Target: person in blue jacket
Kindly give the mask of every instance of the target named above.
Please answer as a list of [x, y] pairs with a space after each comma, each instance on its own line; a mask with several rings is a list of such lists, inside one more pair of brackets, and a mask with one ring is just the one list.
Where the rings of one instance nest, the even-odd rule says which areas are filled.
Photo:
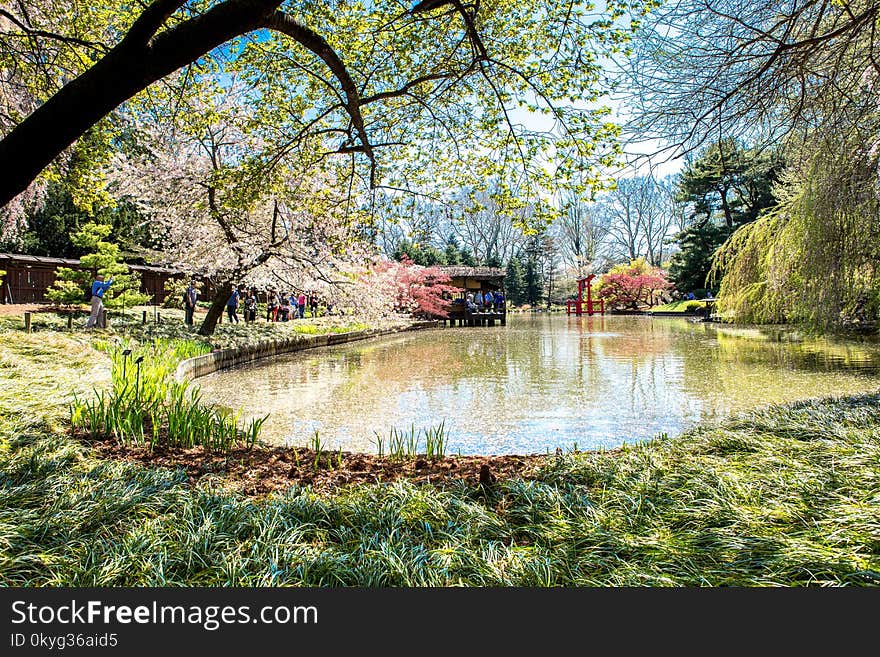
[[237, 310], [243, 291], [243, 285], [238, 288], [234, 288], [226, 304], [226, 308], [230, 323], [239, 323], [239, 318], [237, 314]]
[[97, 327], [102, 329], [106, 327], [103, 300], [104, 294], [113, 282], [112, 276], [105, 283], [103, 274], [97, 274], [91, 286], [91, 313], [86, 325], [87, 328]]

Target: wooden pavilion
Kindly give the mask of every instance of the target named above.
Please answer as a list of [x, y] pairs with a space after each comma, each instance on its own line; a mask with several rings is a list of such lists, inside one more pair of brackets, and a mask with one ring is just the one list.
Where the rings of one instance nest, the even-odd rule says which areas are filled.
[[494, 326], [497, 320], [502, 326], [506, 324], [506, 301], [502, 302], [498, 308], [493, 302], [491, 308], [486, 305], [473, 311], [468, 311], [467, 300], [468, 294], [476, 296], [479, 291], [482, 295], [499, 291], [504, 295], [504, 285], [505, 271], [500, 268], [482, 266], [476, 267], [450, 265], [437, 267], [440, 271], [451, 279], [447, 284], [460, 290], [452, 298], [452, 306], [447, 318], [438, 318], [445, 322], [449, 321], [449, 326], [455, 326], [457, 321], [459, 326]]

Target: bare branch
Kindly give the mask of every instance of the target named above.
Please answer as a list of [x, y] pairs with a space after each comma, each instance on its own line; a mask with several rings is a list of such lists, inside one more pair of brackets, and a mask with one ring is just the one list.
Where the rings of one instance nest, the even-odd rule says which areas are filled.
[[6, 18], [20, 29], [29, 37], [39, 37], [54, 40], [62, 43], [82, 46], [105, 53], [110, 49], [103, 44], [63, 35], [43, 30], [34, 29], [26, 25], [13, 15], [0, 7], [0, 15]]

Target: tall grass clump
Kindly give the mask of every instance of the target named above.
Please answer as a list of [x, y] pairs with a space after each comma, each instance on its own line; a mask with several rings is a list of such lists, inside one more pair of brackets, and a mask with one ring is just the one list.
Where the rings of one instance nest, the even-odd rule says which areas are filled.
[[[437, 426], [416, 429], [414, 423], [407, 429], [390, 428], [387, 438], [374, 431], [377, 452], [380, 457], [387, 455], [393, 460], [404, 460], [422, 455], [430, 459], [437, 459], [445, 457], [448, 446], [448, 435], [444, 420]], [[422, 442], [421, 438], [424, 433], [424, 451], [421, 451]]]
[[238, 445], [253, 447], [268, 416], [251, 420], [240, 430], [240, 414], [203, 403], [198, 388], [175, 380], [174, 373], [180, 359], [205, 352], [200, 343], [157, 340], [147, 346], [125, 346], [132, 353], [124, 355], [124, 349], [107, 343], [98, 346], [110, 355], [112, 390], [106, 391], [96, 390], [91, 397], [75, 395], [69, 405], [71, 425], [87, 434], [92, 439], [112, 438], [121, 446], [190, 448], [200, 446], [212, 451], [227, 453]]

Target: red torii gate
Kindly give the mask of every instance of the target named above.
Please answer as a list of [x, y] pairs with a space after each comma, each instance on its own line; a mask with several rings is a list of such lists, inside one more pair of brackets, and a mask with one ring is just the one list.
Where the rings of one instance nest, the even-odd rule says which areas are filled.
[[[598, 299], [598, 310], [594, 307], [591, 292], [591, 282], [595, 277], [594, 273], [584, 278], [578, 280], [578, 295], [577, 299], [570, 299], [566, 301], [566, 311], [568, 315], [574, 314], [578, 316], [586, 314], [591, 316], [596, 313], [604, 314], [604, 299]], [[583, 293], [585, 288], [587, 292], [587, 299], [584, 304]]]

